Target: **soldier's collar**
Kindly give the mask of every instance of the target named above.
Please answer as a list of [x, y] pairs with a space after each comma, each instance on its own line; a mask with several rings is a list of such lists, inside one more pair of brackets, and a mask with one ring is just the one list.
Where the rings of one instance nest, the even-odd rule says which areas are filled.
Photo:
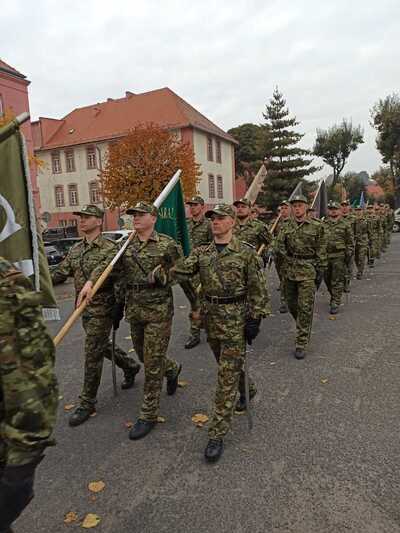
[[241, 250], [240, 249], [239, 240], [233, 236], [231, 240], [227, 246], [230, 250], [237, 252]]
[[[148, 240], [148, 241], [152, 241], [157, 242], [159, 241], [159, 237], [158, 233], [154, 230], [153, 231]], [[137, 233], [135, 236], [135, 239], [141, 242]]]
[[89, 245], [93, 245], [100, 246], [101, 244], [101, 242], [104, 238], [101, 233], [95, 238], [95, 239], [89, 242], [85, 236], [83, 240], [86, 246]]

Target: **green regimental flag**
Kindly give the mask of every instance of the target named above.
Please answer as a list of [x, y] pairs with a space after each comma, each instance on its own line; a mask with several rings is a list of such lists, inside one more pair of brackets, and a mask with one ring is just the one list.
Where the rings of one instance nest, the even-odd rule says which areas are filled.
[[45, 319], [59, 319], [59, 313], [54, 294], [42, 240], [37, 230], [35, 213], [31, 188], [26, 147], [23, 136], [20, 132], [18, 122], [14, 120], [0, 129], [0, 255], [10, 262], [31, 280], [36, 291], [41, 293], [41, 300]]
[[181, 245], [184, 255], [188, 256], [190, 252], [190, 240], [186, 220], [185, 205], [184, 203], [182, 189], [180, 180], [178, 180], [167, 196], [158, 208], [158, 216], [155, 228], [157, 232], [166, 234], [173, 238], [177, 242]]

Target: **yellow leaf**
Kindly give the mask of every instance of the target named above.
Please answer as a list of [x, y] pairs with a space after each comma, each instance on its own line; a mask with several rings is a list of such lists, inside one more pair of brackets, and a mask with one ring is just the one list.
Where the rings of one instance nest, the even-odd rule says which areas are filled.
[[197, 427], [203, 427], [203, 426], [209, 419], [209, 417], [208, 416], [204, 414], [199, 413], [192, 416], [192, 420]]
[[97, 416], [97, 412], [95, 411], [89, 415], [91, 416], [89, 417], [93, 417]]
[[160, 416], [157, 417], [157, 422], [161, 423], [165, 423], [166, 419], [164, 418], [166, 417]]
[[329, 316], [329, 320], [336, 320], [336, 316], [331, 316], [333, 315]]
[[328, 381], [328, 379], [324, 378], [323, 378], [320, 380], [322, 384], [326, 384]]
[[128, 353], [131, 353], [135, 351], [132, 347], [131, 349], [128, 350]]
[[131, 340], [131, 337], [130, 336], [126, 336], [125, 338], [124, 336], [124, 339], [129, 340]]
[[178, 380], [178, 387], [183, 388], [187, 387], [189, 383], [188, 381], [182, 380]]
[[89, 529], [97, 526], [101, 520], [99, 516], [95, 514], [89, 513], [85, 516], [85, 517], [81, 526], [83, 528]]
[[66, 514], [64, 518], [64, 523], [69, 523], [76, 522], [78, 519], [78, 515], [74, 512], [71, 511]]
[[128, 429], [133, 427], [133, 422], [131, 421], [128, 421], [124, 422], [125, 427], [128, 428]]
[[74, 408], [75, 406], [75, 404], [67, 404], [65, 405], [64, 406], [64, 411], [68, 411]]
[[90, 482], [88, 485], [89, 490], [92, 492], [97, 493], [102, 491], [105, 487], [105, 483], [102, 481], [93, 481], [95, 482]]

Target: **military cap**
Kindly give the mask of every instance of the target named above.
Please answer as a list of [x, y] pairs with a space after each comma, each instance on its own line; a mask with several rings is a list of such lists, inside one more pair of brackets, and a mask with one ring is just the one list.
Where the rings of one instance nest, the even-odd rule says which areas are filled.
[[283, 206], [284, 205], [288, 206], [290, 205], [289, 201], [285, 199], [286, 200], [282, 200], [279, 205], [279, 206]]
[[157, 207], [152, 204], [142, 201], [140, 201], [135, 204], [135, 206], [131, 207], [126, 210], [126, 214], [134, 214], [135, 212], [148, 213], [153, 215], [157, 215], [158, 211]]
[[347, 200], [344, 200], [340, 202], [340, 205], [343, 206], [349, 206], [350, 204], [351, 203]]
[[361, 210], [364, 209], [360, 206], [356, 206], [355, 209], [357, 210]]
[[204, 199], [200, 196], [196, 195], [198, 196], [194, 196], [189, 200], [186, 203], [190, 205], [192, 204], [195, 205], [204, 205]]
[[213, 209], [208, 210], [205, 214], [206, 217], [209, 218], [214, 214], [222, 216], [229, 216], [233, 218], [235, 218], [236, 214], [234, 210], [231, 205], [227, 204], [216, 204]]
[[85, 205], [78, 211], [73, 212], [73, 215], [78, 215], [78, 216], [82, 215], [93, 216], [100, 218], [103, 218], [104, 214], [103, 210], [97, 206], [93, 204], [87, 204], [89, 205]]
[[234, 202], [233, 203], [234, 206], [238, 206], [236, 205], [241, 204], [248, 206], [249, 207], [251, 207], [251, 203], [249, 199], [243, 197], [239, 199]]
[[327, 206], [329, 210], [330, 209], [340, 209], [340, 204], [338, 202], [334, 201], [330, 201]]
[[368, 206], [367, 204], [367, 209], [374, 209], [374, 205], [373, 204], [369, 204]]
[[295, 195], [293, 198], [289, 199], [289, 203], [291, 204], [296, 202], [300, 202], [303, 203], [308, 204], [308, 201], [304, 195]]

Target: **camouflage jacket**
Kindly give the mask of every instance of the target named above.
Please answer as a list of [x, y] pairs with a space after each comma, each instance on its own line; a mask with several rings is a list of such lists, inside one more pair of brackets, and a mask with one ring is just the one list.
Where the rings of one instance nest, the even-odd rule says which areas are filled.
[[316, 271], [321, 271], [325, 270], [327, 263], [326, 243], [323, 224], [307, 219], [300, 223], [292, 218], [283, 228], [277, 238], [276, 246], [279, 253], [285, 257], [286, 265], [286, 276], [289, 280], [300, 281], [315, 279]]
[[58, 399], [57, 383], [54, 371], [55, 351], [53, 342], [47, 331], [42, 318], [39, 294], [33, 291], [30, 281], [4, 259], [0, 257], [0, 430], [0, 463], [19, 465], [31, 462], [44, 452], [45, 447], [54, 444], [51, 435], [55, 422]]
[[192, 249], [202, 245], [205, 245], [209, 243], [213, 240], [213, 237], [211, 229], [211, 223], [209, 219], [204, 217], [199, 221], [195, 221], [192, 219], [187, 219], [187, 224], [190, 237], [191, 247]]
[[324, 230], [326, 242], [328, 259], [338, 257], [351, 258], [354, 254], [354, 246], [353, 227], [347, 221], [342, 218], [338, 220], [334, 220], [331, 218], [327, 218], [324, 222]]
[[[181, 249], [173, 239], [166, 235], [154, 231], [148, 240], [144, 242], [140, 241], [138, 235], [133, 238], [120, 261], [120, 277], [117, 283], [118, 301], [124, 300], [126, 304], [126, 318], [148, 321], [167, 321], [173, 316], [173, 302], [171, 284], [169, 280], [165, 280], [163, 273], [169, 270], [182, 255]], [[155, 272], [156, 283], [154, 287], [149, 284], [149, 275], [149, 273]]]
[[355, 234], [355, 223], [357, 219], [355, 215], [352, 213], [348, 213], [350, 214], [344, 215], [343, 214], [342, 219], [350, 225], [353, 232], [353, 237]]
[[376, 214], [370, 214], [366, 217], [369, 234], [370, 243], [379, 239], [379, 233], [380, 223], [378, 219], [375, 215]]
[[268, 228], [265, 224], [258, 220], [253, 220], [249, 219], [243, 224], [239, 224], [239, 221], [237, 220], [234, 227], [234, 234], [239, 240], [247, 243], [253, 246], [258, 250], [261, 245], [265, 244], [266, 249], [268, 248], [272, 240], [272, 236]]
[[[104, 238], [101, 234], [91, 242], [83, 240], [72, 247], [65, 258], [51, 273], [52, 280], [54, 284], [62, 283], [69, 277], [73, 277], [77, 296], [85, 284], [89, 279], [94, 284], [115, 255], [118, 251], [117, 245], [111, 240]], [[94, 316], [99, 317], [108, 315], [111, 311], [115, 303], [113, 283], [118, 273], [119, 265], [117, 264], [110, 275], [84, 311], [84, 316]]]
[[367, 246], [369, 241], [368, 230], [368, 225], [366, 219], [361, 217], [362, 218], [357, 218], [355, 222], [355, 245], [360, 246]]
[[[232, 338], [236, 336], [243, 337], [244, 322], [247, 316], [261, 319], [270, 313], [269, 296], [266, 278], [262, 269], [262, 262], [253, 247], [233, 237], [223, 250], [219, 252], [214, 242], [208, 245], [195, 249], [188, 258], [179, 260], [172, 270], [172, 274], [179, 282], [198, 274], [205, 294], [206, 320], [207, 331], [209, 338], [223, 339]], [[241, 301], [230, 303], [215, 303], [208, 301], [208, 297], [243, 297]]]

